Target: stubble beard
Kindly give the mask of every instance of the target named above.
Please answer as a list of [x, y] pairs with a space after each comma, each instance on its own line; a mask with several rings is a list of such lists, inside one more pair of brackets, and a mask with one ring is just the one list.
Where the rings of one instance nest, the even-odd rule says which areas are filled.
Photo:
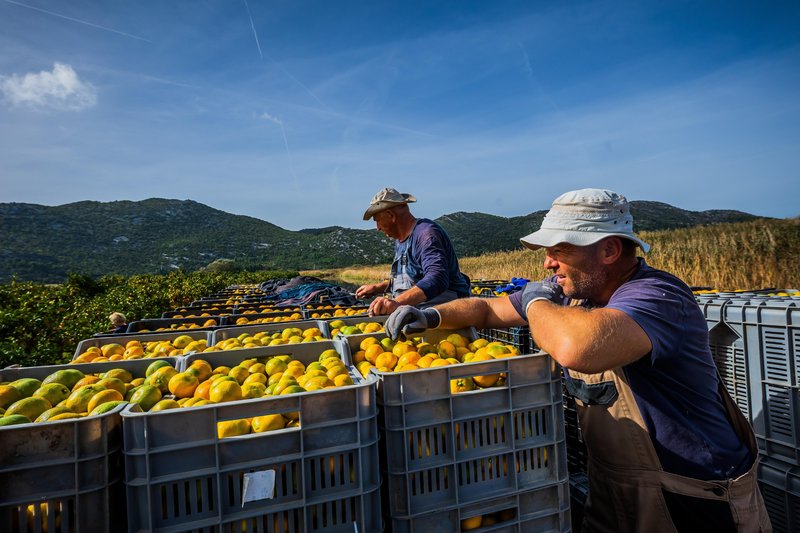
[[570, 276], [572, 283], [572, 290], [565, 292], [566, 296], [572, 299], [580, 299], [591, 300], [593, 296], [599, 294], [605, 285], [608, 278], [607, 272], [600, 268], [596, 268], [591, 270], [575, 273]]

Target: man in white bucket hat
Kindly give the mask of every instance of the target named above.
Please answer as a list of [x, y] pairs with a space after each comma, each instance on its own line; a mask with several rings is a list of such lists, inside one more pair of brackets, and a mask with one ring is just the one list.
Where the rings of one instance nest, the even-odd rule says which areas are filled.
[[411, 213], [408, 204], [417, 201], [413, 195], [399, 192], [392, 188], [384, 188], [375, 195], [363, 216], [364, 220], [374, 219], [378, 230], [395, 241], [395, 253], [389, 280], [360, 286], [355, 293], [358, 298], [364, 298], [388, 291], [389, 297], [378, 296], [371, 302], [369, 310], [371, 315], [389, 314], [401, 305], [410, 305], [425, 307], [469, 296], [469, 279], [460, 271], [457, 257], [451, 241], [444, 229], [435, 222], [424, 218], [418, 219]]
[[554, 358], [565, 370], [565, 385], [578, 404], [581, 428], [588, 452], [589, 491], [582, 530], [603, 532], [772, 531], [756, 481], [757, 449], [753, 431], [721, 383], [709, 349], [707, 325], [690, 289], [678, 278], [651, 267], [636, 253], [638, 247], [645, 253], [651, 247], [635, 235], [627, 199], [613, 191], [583, 188], [557, 197], [538, 230], [520, 240], [529, 249], [545, 248], [544, 266], [554, 274], [546, 280], [528, 284], [523, 291], [506, 298], [460, 300], [423, 310], [401, 306], [385, 323], [389, 337], [410, 336], [430, 328], [459, 328], [472, 325], [481, 328], [529, 325], [534, 343]]

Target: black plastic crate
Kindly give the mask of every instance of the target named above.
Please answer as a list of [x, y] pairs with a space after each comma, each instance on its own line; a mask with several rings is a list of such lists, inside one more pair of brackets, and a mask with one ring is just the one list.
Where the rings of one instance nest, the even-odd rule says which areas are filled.
[[223, 306], [215, 309], [213, 307], [197, 307], [191, 307], [177, 308], [170, 311], [166, 311], [162, 313], [161, 318], [194, 318], [199, 317], [204, 314], [214, 316], [218, 316], [228, 314], [232, 314], [234, 311], [234, 307], [230, 306]]
[[573, 397], [571, 397], [564, 386], [563, 393], [564, 417], [568, 468], [570, 475], [583, 474], [587, 473], [588, 453], [582, 435], [578, 420], [577, 406]]
[[589, 485], [588, 476], [584, 473], [571, 475], [569, 481], [571, 514], [573, 533], [580, 533], [584, 516], [586, 502], [588, 497], [589, 489]]
[[287, 322], [304, 320], [305, 314], [301, 311], [277, 311], [271, 312], [227, 315], [221, 318], [222, 325], [229, 326], [238, 326], [269, 323], [276, 322]]
[[478, 337], [486, 339], [490, 341], [498, 341], [503, 343], [512, 345], [518, 349], [523, 354], [535, 352], [535, 346], [530, 334], [529, 326], [517, 326], [507, 328], [490, 328], [478, 330]]
[[131, 322], [128, 326], [127, 333], [172, 331], [179, 330], [206, 329], [220, 326], [223, 317], [215, 316], [211, 317], [185, 318], [171, 318], [147, 319]]

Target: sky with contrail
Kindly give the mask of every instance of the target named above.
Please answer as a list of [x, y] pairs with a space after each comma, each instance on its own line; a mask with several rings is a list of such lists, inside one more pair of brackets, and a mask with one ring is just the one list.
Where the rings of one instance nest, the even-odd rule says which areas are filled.
[[89, 21], [67, 16], [56, 12], [13, 0], [2, 0], [5, 2], [20, 7], [32, 10], [68, 21], [84, 25], [123, 36], [147, 42], [153, 42], [140, 36], [121, 31], [98, 24], [93, 23]]
[[359, 216], [375, 192], [388, 185], [417, 196], [414, 213], [433, 218], [460, 210], [514, 217], [545, 208], [564, 190], [586, 187], [614, 188], [632, 199], [660, 201], [690, 210], [733, 209], [774, 217], [797, 216], [800, 187], [800, 5], [796, 2], [581, 1], [409, 2], [231, 1], [1, 0], [0, 5], [0, 201], [54, 205], [84, 200], [138, 200], [153, 197], [192, 199], [229, 212], [257, 217], [290, 229], [332, 226], [373, 227]]

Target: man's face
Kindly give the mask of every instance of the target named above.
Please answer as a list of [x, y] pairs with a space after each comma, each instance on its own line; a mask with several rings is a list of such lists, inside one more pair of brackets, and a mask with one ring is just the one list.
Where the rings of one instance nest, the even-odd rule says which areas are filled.
[[378, 212], [373, 217], [374, 222], [375, 220], [377, 230], [383, 232], [388, 237], [392, 239], [398, 239], [397, 231], [396, 216], [392, 208]]
[[587, 246], [577, 246], [565, 243], [561, 243], [555, 246], [546, 248], [544, 267], [557, 276], [557, 282], [563, 289], [565, 295], [574, 299], [590, 299], [600, 295], [609, 277], [599, 258], [599, 244]]

